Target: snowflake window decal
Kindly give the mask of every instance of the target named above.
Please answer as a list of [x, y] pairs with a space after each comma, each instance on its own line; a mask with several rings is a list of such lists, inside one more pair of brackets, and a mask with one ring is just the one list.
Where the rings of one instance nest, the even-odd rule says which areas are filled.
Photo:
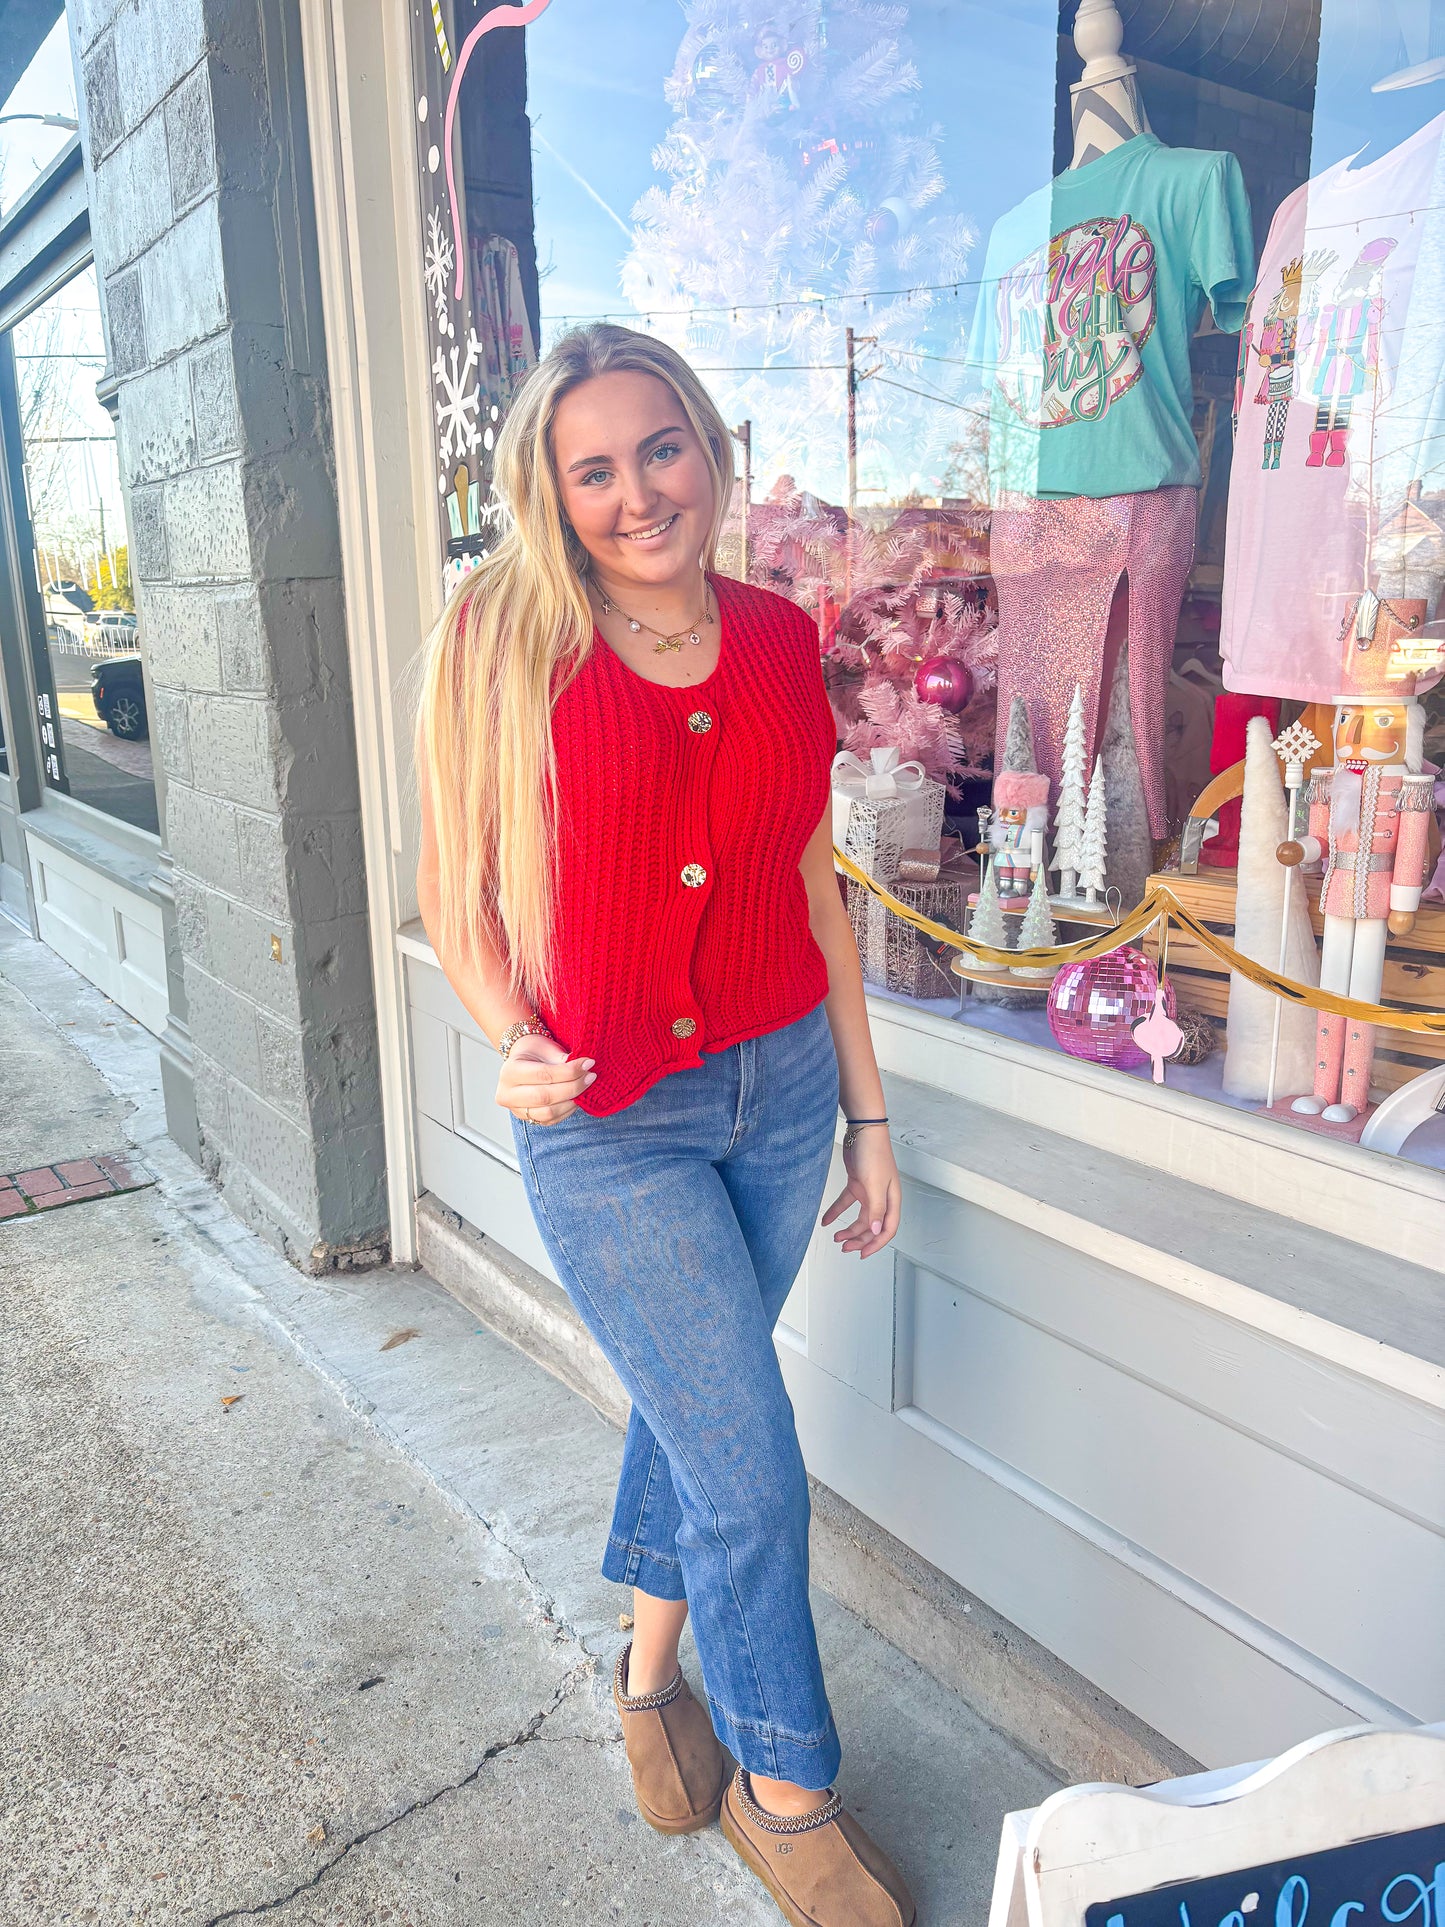
[[480, 412], [479, 372], [482, 362], [482, 344], [474, 328], [469, 326], [464, 349], [454, 342], [449, 349], [438, 349], [433, 364], [432, 373], [437, 395], [435, 407], [439, 441], [439, 458], [444, 465], [451, 459], [464, 460], [479, 444], [481, 436], [478, 420]]
[[439, 210], [434, 206], [428, 214], [428, 229], [425, 246], [424, 280], [434, 307], [437, 326], [442, 333], [450, 335], [453, 331], [447, 312], [447, 291], [455, 261], [453, 245], [443, 226]]

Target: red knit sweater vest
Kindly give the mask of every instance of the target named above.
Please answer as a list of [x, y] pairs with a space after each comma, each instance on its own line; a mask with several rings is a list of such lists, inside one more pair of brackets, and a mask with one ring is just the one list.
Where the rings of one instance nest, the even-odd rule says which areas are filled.
[[827, 966], [811, 932], [800, 858], [829, 801], [836, 728], [822, 680], [816, 628], [801, 608], [770, 592], [712, 575], [719, 606], [721, 642], [718, 666], [705, 681], [676, 689], [649, 683], [625, 665], [602, 637], [554, 705], [558, 820], [554, 889], [555, 997], [540, 1013], [569, 1053], [594, 1058], [598, 1076], [578, 1104], [594, 1116], [620, 1111], [666, 1074], [701, 1065], [702, 1057], [805, 1016], [828, 993]]

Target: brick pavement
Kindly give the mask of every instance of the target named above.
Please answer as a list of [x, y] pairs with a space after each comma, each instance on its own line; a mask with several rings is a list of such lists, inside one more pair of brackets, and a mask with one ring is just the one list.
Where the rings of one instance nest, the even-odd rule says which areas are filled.
[[93, 1198], [132, 1191], [151, 1185], [156, 1180], [133, 1153], [117, 1152], [67, 1160], [0, 1176], [0, 1221]]

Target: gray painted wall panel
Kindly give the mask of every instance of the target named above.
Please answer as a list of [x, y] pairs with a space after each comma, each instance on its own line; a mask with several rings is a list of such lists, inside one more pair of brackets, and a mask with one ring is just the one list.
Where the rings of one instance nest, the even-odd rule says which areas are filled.
[[[1445, 1704], [1445, 1643], [1439, 1639], [1441, 1601], [1445, 1599], [1445, 1538], [1213, 1415], [926, 1272], [918, 1281], [913, 1394], [915, 1406], [1182, 1573], [1398, 1705], [1423, 1694], [1425, 1705]], [[1021, 1229], [977, 1214], [969, 1222], [970, 1246], [979, 1263], [1068, 1265], [1070, 1255]], [[1265, 1359], [1255, 1369], [1259, 1419], [1266, 1423], [1274, 1396]]]
[[555, 1282], [557, 1277], [533, 1224], [519, 1174], [491, 1154], [448, 1132], [424, 1116], [418, 1120], [418, 1146], [422, 1185], [509, 1251]]
[[987, 1260], [975, 1226], [996, 1226], [993, 1215], [927, 1185], [912, 1185], [900, 1243], [918, 1264], [964, 1284], [979, 1294], [1223, 1419], [1413, 1517], [1445, 1531], [1445, 1412], [1357, 1375], [1146, 1281], [1045, 1240], [1029, 1259]]
[[929, 1560], [1205, 1764], [1221, 1765], [1274, 1753], [1310, 1734], [1355, 1721], [1363, 1710], [1265, 1655], [992, 1479], [785, 1349], [780, 1353], [810, 1471]]

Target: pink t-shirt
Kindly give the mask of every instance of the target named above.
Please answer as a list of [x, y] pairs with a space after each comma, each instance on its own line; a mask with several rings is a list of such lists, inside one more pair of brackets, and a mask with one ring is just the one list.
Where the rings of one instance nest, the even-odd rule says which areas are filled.
[[[1224, 576], [1221, 643], [1225, 686], [1233, 691], [1329, 702], [1350, 686], [1351, 638], [1342, 635], [1360, 592], [1430, 595], [1438, 588], [1445, 533], [1428, 584], [1401, 575], [1401, 516], [1409, 516], [1405, 489], [1438, 461], [1432, 399], [1445, 372], [1445, 342], [1433, 314], [1443, 289], [1433, 268], [1416, 287], [1417, 264], [1439, 244], [1442, 115], [1371, 165], [1336, 164], [1286, 198], [1273, 218], [1241, 338]], [[1402, 350], [1413, 366], [1411, 380], [1400, 382]], [[1432, 563], [1417, 541], [1410, 552], [1418, 563]]]

